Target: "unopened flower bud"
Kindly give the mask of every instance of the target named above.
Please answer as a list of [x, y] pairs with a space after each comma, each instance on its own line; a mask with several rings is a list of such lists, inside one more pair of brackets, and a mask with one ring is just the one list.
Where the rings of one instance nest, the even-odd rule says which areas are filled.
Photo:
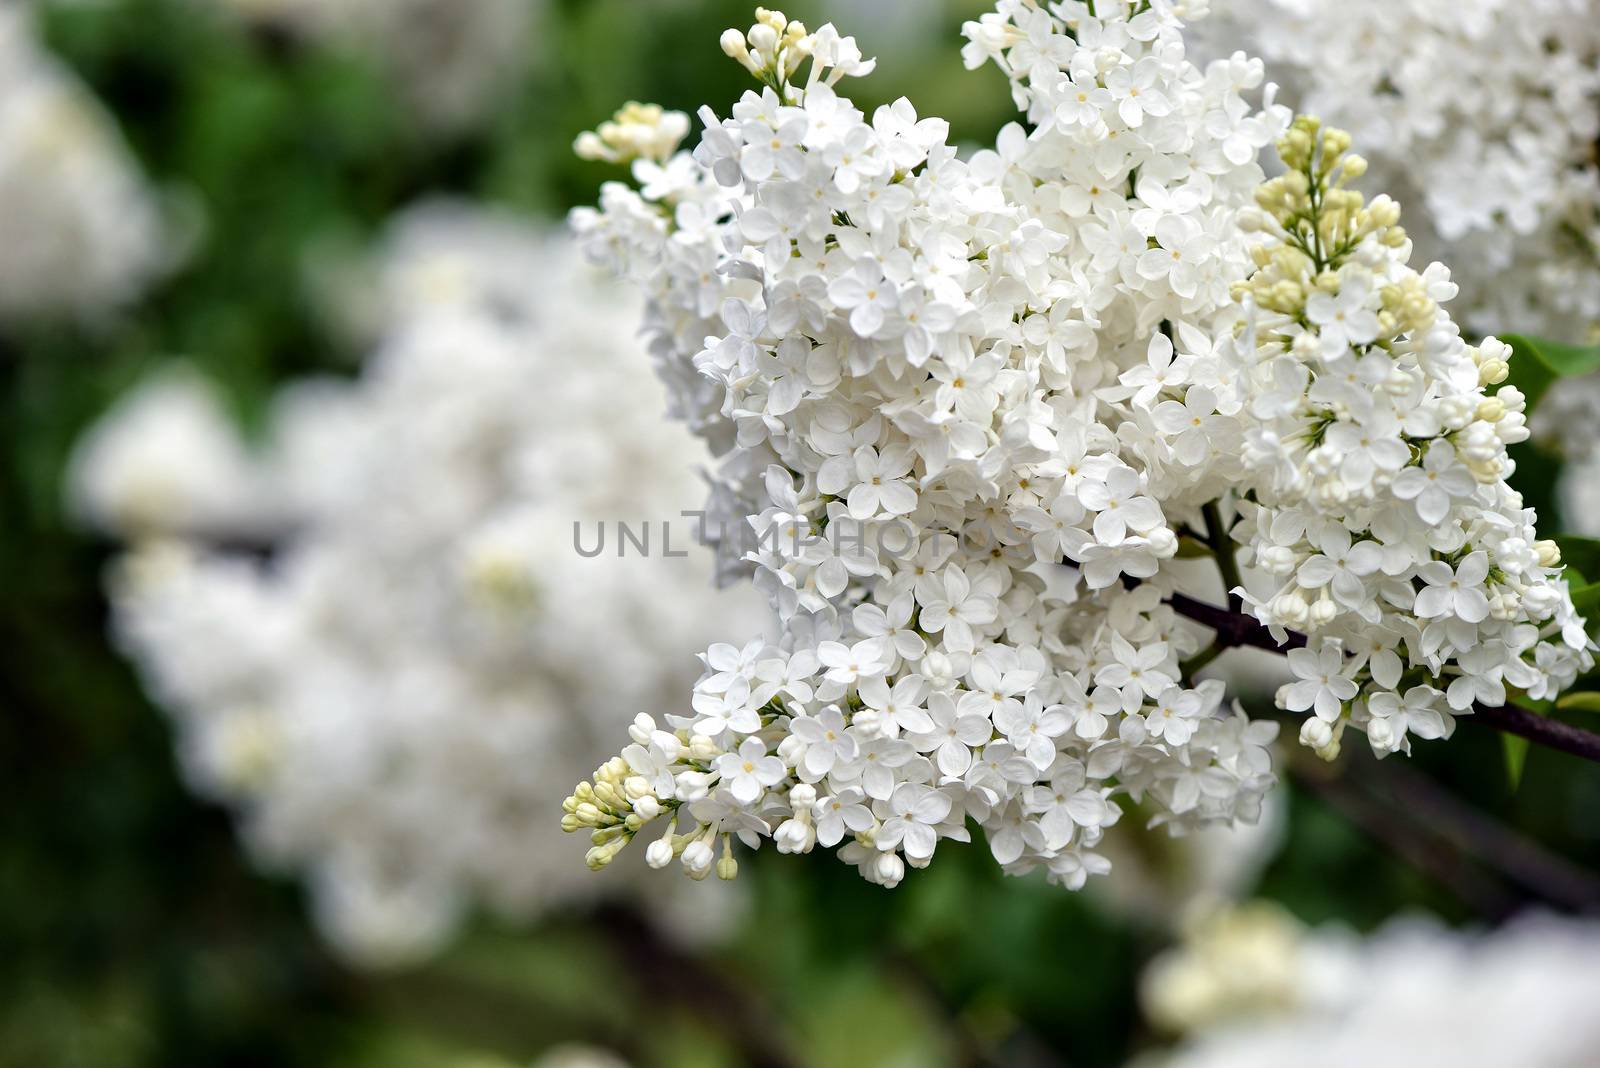
[[769, 60], [776, 50], [779, 39], [777, 31], [769, 24], [759, 24], [752, 27], [748, 37], [749, 48], [764, 58]]
[[1298, 556], [1291, 548], [1281, 545], [1267, 545], [1257, 552], [1257, 563], [1262, 570], [1273, 575], [1286, 575], [1292, 572], [1297, 564]]
[[1479, 364], [1479, 383], [1484, 386], [1497, 385], [1505, 381], [1509, 374], [1509, 364], [1502, 360], [1486, 359]]
[[778, 852], [786, 854], [794, 854], [808, 852], [815, 842], [815, 831], [808, 821], [797, 817], [783, 821], [774, 833], [773, 840]]
[[[1366, 729], [1369, 740], [1375, 750], [1382, 752], [1390, 752], [1395, 749], [1397, 740], [1395, 731], [1392, 724], [1386, 718], [1374, 717], [1367, 724]], [[1328, 736], [1331, 742], [1331, 730]]]
[[892, 889], [902, 881], [905, 871], [904, 863], [897, 853], [886, 852], [881, 854], [871, 862], [871, 880]]
[[656, 725], [652, 717], [644, 713], [637, 714], [628, 729], [629, 736], [633, 742], [643, 745], [648, 744], [655, 729]]
[[723, 881], [730, 881], [736, 878], [739, 866], [731, 848], [731, 838], [725, 838], [723, 852], [716, 864], [716, 873], [718, 878]]
[[585, 861], [590, 870], [599, 871], [608, 865], [626, 844], [628, 839], [624, 837], [617, 837], [601, 845], [596, 845], [586, 852]]
[[713, 760], [723, 752], [709, 736], [698, 734], [691, 737], [689, 748], [689, 756], [697, 762], [708, 763]]
[[1490, 598], [1489, 605], [1490, 614], [1494, 619], [1504, 622], [1508, 622], [1515, 619], [1521, 607], [1521, 599], [1508, 591], [1501, 591]]
[[652, 842], [645, 851], [645, 859], [648, 866], [658, 870], [664, 868], [671, 863], [674, 855], [671, 843], [666, 838]]
[[715, 859], [713, 847], [702, 838], [693, 841], [682, 850], [681, 860], [686, 870], [691, 874], [698, 874], [702, 876], [709, 871]]
[[1337, 605], [1324, 593], [1310, 606], [1309, 615], [1309, 621], [1315, 626], [1320, 628], [1332, 622], [1338, 615]]
[[1163, 526], [1151, 530], [1146, 537], [1151, 550], [1158, 559], [1169, 559], [1176, 555], [1178, 548], [1178, 538], [1172, 530]]
[[1299, 739], [1302, 744], [1313, 749], [1320, 750], [1333, 743], [1333, 732], [1331, 726], [1325, 721], [1319, 718], [1313, 717], [1304, 721], [1299, 732]]
[[1540, 566], [1549, 568], [1558, 566], [1561, 561], [1560, 547], [1554, 540], [1543, 539], [1535, 542], [1533, 548], [1537, 556]]
[[854, 714], [852, 724], [864, 737], [870, 738], [877, 737], [883, 734], [883, 717], [879, 710], [868, 707], [861, 709]]
[[743, 65], [750, 67], [749, 56], [749, 48], [743, 33], [736, 28], [729, 28], [723, 32], [720, 38], [720, 45], [725, 54], [738, 61]]
[[661, 811], [660, 801], [651, 793], [633, 800], [633, 811], [643, 822], [649, 822], [657, 817]]

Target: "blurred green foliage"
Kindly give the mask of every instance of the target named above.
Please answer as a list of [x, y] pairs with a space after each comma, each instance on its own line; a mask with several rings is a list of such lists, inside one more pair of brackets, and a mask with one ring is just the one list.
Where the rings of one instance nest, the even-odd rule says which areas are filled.
[[[682, 108], [734, 99], [746, 84], [714, 46], [721, 28], [749, 21], [745, 4], [694, 0], [567, 0], [549, 5], [527, 44], [527, 70], [480, 130], [445, 142], [426, 137], [371, 59], [242, 28], [193, 0], [124, 0], [48, 10], [48, 39], [116, 114], [141, 162], [193, 219], [191, 255], [133, 314], [98, 331], [43, 324], [0, 339], [0, 681], [0, 776], [8, 795], [0, 810], [0, 1066], [352, 1065], [393, 1067], [522, 1063], [558, 1041], [601, 1041], [644, 1068], [705, 1068], [753, 1063], [752, 1049], [767, 1044], [796, 1064], [849, 1068], [1116, 1065], [1143, 1042], [1133, 990], [1141, 963], [1159, 947], [1164, 916], [1138, 924], [1035, 880], [1004, 880], [978, 847], [951, 851], [892, 895], [867, 885], [840, 864], [761, 855], [746, 866], [756, 906], [733, 945], [706, 955], [655, 943], [623, 916], [568, 917], [527, 932], [482, 925], [444, 960], [405, 975], [364, 977], [337, 965], [308, 928], [296, 889], [247, 868], [224, 814], [191, 798], [179, 782], [165, 724], [107, 642], [99, 581], [109, 549], [69, 529], [60, 509], [60, 474], [73, 439], [115, 396], [166, 357], [183, 354], [220, 379], [248, 422], [277, 382], [306, 372], [355, 366], [306, 283], [308, 257], [367, 243], [389, 215], [424, 194], [456, 193], [492, 199], [554, 220], [611, 173], [571, 157], [570, 140], [631, 97]], [[1410, 905], [1470, 919], [1459, 889], [1402, 861], [1319, 795], [1293, 792], [1287, 848], [1266, 873], [1261, 888], [1309, 921], [1340, 920], [1365, 928]], [[1418, 768], [1568, 856], [1600, 861], [1600, 778], [1571, 758], [1536, 749], [1519, 793], [1508, 790], [1494, 734], [1467, 724], [1451, 747], [1419, 747]], [[1013, 114], [996, 72], [963, 73], [955, 42], [967, 2], [930, 6], [935, 48], [862, 37], [885, 61], [857, 98], [868, 106], [904, 92], [926, 113], [950, 117], [957, 137], [979, 142]], [[1549, 502], [1552, 462], [1529, 452], [1519, 474], [1532, 501]], [[716, 977], [726, 998], [696, 990], [696, 973]], [[820, 22], [805, 3], [789, 13]]]

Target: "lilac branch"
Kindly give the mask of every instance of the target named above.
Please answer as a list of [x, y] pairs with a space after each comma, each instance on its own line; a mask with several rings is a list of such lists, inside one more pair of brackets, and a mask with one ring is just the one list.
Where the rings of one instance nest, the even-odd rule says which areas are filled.
[[[1514, 704], [1490, 706], [1479, 703], [1474, 705], [1475, 718], [1504, 732], [1600, 763], [1600, 735], [1544, 716]], [[1308, 643], [1305, 635], [1287, 629], [1281, 642], [1258, 620], [1241, 612], [1233, 612], [1175, 592], [1167, 600], [1178, 614], [1213, 629], [1220, 648], [1250, 647], [1276, 652], [1303, 647]]]

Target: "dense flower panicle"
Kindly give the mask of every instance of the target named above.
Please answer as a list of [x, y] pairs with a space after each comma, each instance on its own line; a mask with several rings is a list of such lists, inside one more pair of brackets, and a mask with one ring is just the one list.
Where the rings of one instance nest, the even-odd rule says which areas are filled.
[[1465, 326], [1479, 334], [1511, 330], [1578, 341], [1600, 323], [1600, 8], [1594, 0], [1474, 0], [1449, 4], [1428, 0], [1347, 0], [1338, 4], [1288, 0], [1228, 0], [1200, 30], [1199, 51], [1226, 55], [1242, 44], [1264, 59], [1290, 105], [1348, 129], [1372, 161], [1374, 182], [1407, 205], [1408, 227], [1422, 256], [1451, 262], [1461, 293], [1457, 306]]
[[1186, 1038], [1172, 1053], [1141, 1058], [1140, 1068], [1250, 1068], [1281, 1065], [1344, 1066], [1356, 1064], [1413, 1068], [1569, 1068], [1590, 1063], [1600, 1031], [1590, 1007], [1600, 991], [1600, 930], [1593, 922], [1530, 913], [1489, 934], [1450, 931], [1429, 918], [1399, 919], [1365, 939], [1333, 927], [1308, 930], [1272, 904], [1254, 903], [1197, 919], [1182, 945], [1156, 958], [1144, 975], [1142, 997], [1147, 1015], [1158, 1027]]
[[1408, 265], [1409, 246], [1394, 202], [1380, 195], [1369, 206], [1345, 184], [1365, 171], [1363, 158], [1344, 155], [1349, 135], [1301, 119], [1282, 148], [1289, 172], [1260, 190], [1261, 211], [1242, 218], [1267, 236], [1254, 252], [1261, 268], [1237, 289], [1251, 311], [1245, 334], [1232, 349], [1240, 394], [1250, 402], [1243, 452], [1252, 491], [1236, 534], [1256, 575], [1244, 598], [1262, 624], [1308, 634], [1309, 645], [1288, 655], [1296, 680], [1279, 692], [1281, 707], [1314, 713], [1301, 738], [1319, 749], [1334, 748], [1347, 721], [1362, 727], [1378, 753], [1408, 748], [1408, 734], [1428, 739], [1450, 734], [1453, 715], [1470, 711], [1474, 703], [1503, 704], [1511, 687], [1539, 700], [1552, 696], [1592, 665], [1591, 645], [1560, 575], [1554, 543], [1537, 540], [1533, 513], [1505, 481], [1512, 468], [1505, 448], [1528, 438], [1521, 394], [1509, 385], [1488, 397], [1484, 387], [1504, 380], [1511, 350], [1493, 338], [1468, 346], [1440, 304], [1456, 294], [1447, 270], [1435, 263], [1420, 274]]
[[171, 264], [172, 245], [159, 202], [123, 143], [116, 125], [84, 86], [41, 47], [28, 4], [0, 4], [0, 250], [0, 322], [63, 315], [94, 321], [126, 305]]
[[[134, 400], [99, 433], [79, 471], [100, 473], [78, 489], [90, 515], [134, 518], [137, 546], [117, 567], [112, 588], [117, 634], [176, 723], [186, 769], [199, 788], [238, 811], [246, 838], [265, 863], [307, 873], [319, 919], [339, 948], [367, 964], [412, 959], [436, 948], [475, 902], [518, 920], [580, 898], [579, 866], [555, 825], [567, 769], [594, 761], [635, 712], [687, 689], [712, 619], [758, 621], [753, 598], [713, 594], [707, 560], [656, 556], [618, 559], [613, 527], [604, 555], [585, 559], [574, 550], [574, 522], [591, 548], [599, 522], [658, 520], [696, 505], [703, 452], [687, 434], [656, 419], [661, 391], [628, 358], [627, 295], [595, 282], [570, 248], [504, 217], [436, 204], [403, 215], [381, 254], [374, 293], [389, 329], [358, 381], [298, 382], [277, 400], [265, 449], [247, 456], [258, 507], [271, 506], [272, 524], [248, 528], [237, 514], [226, 535], [266, 554], [218, 548], [189, 519], [216, 516], [214, 469], [245, 451], [237, 441], [213, 457], [220, 416], [168, 423], [152, 448], [148, 397]], [[686, 934], [726, 911], [681, 899]], [[510, 275], [522, 284], [485, 289], [478, 282]]]
[[[1063, 70], [1029, 48], [1029, 27], [1065, 55], [1077, 49], [1065, 25], [1025, 5], [1010, 5], [970, 31], [969, 61], [1001, 63], [1038, 129], [1008, 126], [996, 148], [962, 161], [945, 142], [945, 126], [900, 101], [867, 119], [836, 91], [839, 78], [865, 66], [853, 42], [826, 28], [811, 36], [773, 13], [725, 47], [770, 84], [708, 127], [696, 153], [634, 167], [642, 191], [613, 183], [602, 192], [602, 212], [574, 219], [595, 254], [639, 281], [653, 297], [648, 325], [678, 413], [728, 456], [710, 510], [740, 519], [720, 531], [725, 574], [752, 568], [784, 626], [780, 643], [712, 647], [691, 716], [639, 723], [624, 769], [588, 790], [656, 791], [682, 826], [651, 859], [682, 857], [691, 874], [707, 874], [718, 833], [775, 834], [780, 850], [836, 846], [870, 878], [892, 884], [975, 818], [999, 860], [1015, 871], [1041, 866], [1073, 886], [1103, 863], [1092, 848], [1116, 817], [1112, 781], [1185, 826], [1252, 813], [1268, 783], [1269, 725], [1218, 717], [1220, 685], [1182, 685], [1179, 662], [1200, 640], [1161, 600], [1158, 587], [1124, 591], [1117, 575], [1153, 576], [1178, 545], [1154, 492], [1176, 501], [1176, 482], [1123, 457], [1116, 428], [1133, 409], [1098, 396], [1126, 371], [1147, 369], [1161, 322], [1209, 325], [1230, 306], [1229, 282], [1249, 270], [1247, 241], [1226, 223], [1263, 179], [1254, 156], [1288, 121], [1281, 113], [1251, 113], [1237, 93], [1260, 83], [1259, 64], [1224, 64], [1204, 73], [1185, 63], [1173, 18], [1153, 12], [1078, 25], [1103, 37]], [[1068, 555], [1082, 565], [1092, 588], [1056, 590], [1031, 568]], [[1058, 119], [1079, 97], [1077, 78], [1126, 86], [1118, 99], [1100, 88], [1083, 114]], [[581, 791], [570, 822], [610, 818]], [[630, 836], [624, 822], [597, 846], [598, 863]], [[1243, 147], [1231, 157], [1211, 132], [1221, 122]], [[793, 77], [803, 53], [812, 63], [804, 84]], [[1192, 493], [1190, 508], [1221, 491]]]
[[[967, 29], [966, 62], [1003, 70], [1026, 122], [1005, 127], [993, 148], [958, 158], [943, 125], [901, 100], [866, 117], [840, 93], [841, 77], [870, 70], [853, 41], [761, 9], [748, 35], [729, 30], [722, 47], [764, 84], [722, 119], [703, 109], [704, 135], [694, 153], [634, 162], [636, 187], [614, 182], [572, 220], [592, 257], [635, 281], [650, 297], [645, 327], [676, 414], [725, 455], [708, 506], [725, 579], [750, 574], [772, 604], [781, 637], [712, 646], [687, 711], [636, 721], [630, 746], [569, 798], [567, 828], [591, 831], [597, 868], [660, 817], [649, 862], [732, 877], [731, 836], [800, 853], [822, 845], [888, 886], [976, 822], [1008, 872], [1041, 868], [1072, 887], [1106, 865], [1096, 846], [1127, 796], [1175, 831], [1253, 817], [1273, 780], [1266, 750], [1276, 726], [1225, 713], [1222, 683], [1193, 677], [1208, 642], [1163, 599], [1194, 576], [1179, 549], [1211, 549], [1229, 584], [1272, 593], [1248, 601], [1264, 625], [1311, 634], [1279, 703], [1315, 715], [1303, 738], [1329, 755], [1347, 722], [1366, 729], [1380, 752], [1449, 732], [1448, 714], [1516, 687], [1546, 693], [1589, 662], [1588, 643], [1545, 545], [1507, 486], [1504, 445], [1526, 435], [1514, 390], [1486, 399], [1481, 385], [1504, 376], [1504, 345], [1468, 349], [1437, 304], [1453, 291], [1442, 266], [1416, 275], [1391, 200], [1366, 205], [1343, 184], [1362, 169], [1343, 135], [1243, 98], [1263, 84], [1262, 65], [1239, 54], [1198, 69], [1186, 59], [1178, 14], [1166, 4], [1002, 2]], [[1257, 154], [1276, 140], [1292, 173], [1265, 185]], [[1238, 578], [1232, 536], [1260, 573]]]

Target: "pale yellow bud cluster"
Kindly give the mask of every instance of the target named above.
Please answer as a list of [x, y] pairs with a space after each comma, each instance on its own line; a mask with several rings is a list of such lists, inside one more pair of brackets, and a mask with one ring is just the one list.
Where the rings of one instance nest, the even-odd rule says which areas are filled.
[[1313, 269], [1312, 260], [1297, 248], [1288, 244], [1253, 245], [1251, 252], [1258, 270], [1247, 280], [1234, 283], [1231, 291], [1235, 299], [1242, 299], [1248, 294], [1258, 308], [1291, 316], [1298, 316], [1304, 308], [1308, 292], [1306, 281]]
[[789, 20], [781, 11], [757, 8], [754, 24], [746, 34], [731, 28], [724, 32], [720, 40], [722, 50], [760, 80], [777, 88], [786, 85], [797, 69], [811, 55], [813, 40], [802, 22]]
[[583, 132], [574, 142], [574, 151], [582, 159], [619, 164], [626, 164], [640, 158], [662, 163], [673, 154], [690, 129], [689, 117], [683, 112], [665, 110], [660, 105], [629, 102], [616, 112], [612, 120], [601, 124], [597, 130]]
[[563, 803], [562, 829], [568, 833], [587, 828], [591, 831], [592, 847], [585, 856], [591, 870], [598, 870], [609, 864], [643, 826], [657, 817], [665, 807], [657, 797], [646, 779], [633, 773], [624, 758], [616, 757], [597, 767], [593, 781], [582, 781]]
[[[1398, 247], [1407, 240], [1399, 222], [1399, 207], [1384, 195], [1367, 204], [1360, 193], [1344, 186], [1367, 172], [1366, 159], [1349, 153], [1351, 135], [1337, 128], [1323, 127], [1315, 117], [1299, 116], [1277, 144], [1277, 151], [1289, 170], [1258, 187], [1255, 197], [1259, 212], [1251, 211], [1240, 220], [1246, 232], [1267, 231], [1282, 242], [1256, 245], [1251, 252], [1258, 271], [1249, 279], [1232, 286], [1234, 299], [1249, 297], [1262, 310], [1298, 317], [1313, 290], [1335, 295], [1341, 286], [1338, 269], [1363, 241], [1372, 236], [1388, 247]], [[1381, 322], [1392, 334], [1431, 319], [1435, 310], [1418, 285], [1417, 301], [1410, 292], [1385, 293], [1386, 304], [1395, 303]]]
[[1433, 324], [1438, 314], [1438, 306], [1427, 293], [1425, 283], [1420, 275], [1406, 275], [1399, 283], [1384, 286], [1380, 292], [1382, 308], [1379, 314], [1380, 322], [1385, 332], [1391, 335], [1407, 334], [1419, 335]]

